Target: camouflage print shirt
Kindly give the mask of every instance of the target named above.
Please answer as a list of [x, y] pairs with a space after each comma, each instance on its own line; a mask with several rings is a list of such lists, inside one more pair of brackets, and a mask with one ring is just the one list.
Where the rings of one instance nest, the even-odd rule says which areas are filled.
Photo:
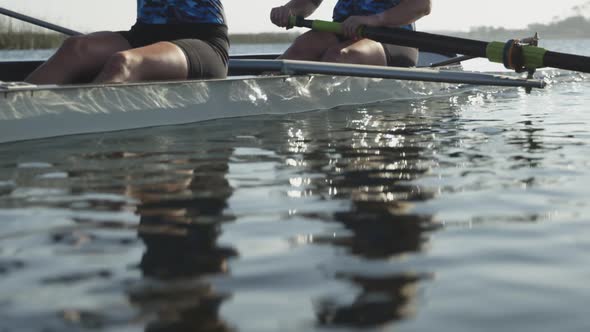
[[221, 0], [137, 0], [137, 21], [141, 23], [150, 24], [167, 24], [190, 23], [200, 24], [204, 23], [215, 24], [226, 24], [225, 14]]
[[[333, 21], [340, 22], [351, 16], [363, 16], [374, 15], [383, 12], [400, 4], [401, 0], [339, 0], [334, 8], [333, 17]], [[405, 25], [401, 28], [413, 29], [413, 25]]]

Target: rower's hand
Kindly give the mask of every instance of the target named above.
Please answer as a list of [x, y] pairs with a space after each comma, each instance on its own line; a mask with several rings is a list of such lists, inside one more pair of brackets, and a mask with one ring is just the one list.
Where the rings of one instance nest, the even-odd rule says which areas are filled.
[[360, 26], [375, 26], [376, 24], [374, 17], [370, 16], [350, 16], [345, 20], [341, 23], [342, 29], [342, 34], [347, 37], [351, 39], [360, 39], [357, 33]]
[[272, 23], [280, 27], [287, 27], [289, 23], [289, 17], [294, 14], [292, 14], [292, 10], [287, 6], [279, 6], [281, 7], [276, 7], [271, 10], [270, 18]]

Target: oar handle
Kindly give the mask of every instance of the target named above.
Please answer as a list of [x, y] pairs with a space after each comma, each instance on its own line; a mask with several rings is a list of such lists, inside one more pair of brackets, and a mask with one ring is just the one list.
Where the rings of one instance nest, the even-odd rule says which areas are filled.
[[290, 29], [294, 27], [302, 27], [311, 29], [316, 31], [336, 33], [337, 35], [342, 33], [341, 23], [328, 21], [316, 20], [307, 20], [300, 16], [290, 16], [288, 26], [287, 24], [287, 29]]

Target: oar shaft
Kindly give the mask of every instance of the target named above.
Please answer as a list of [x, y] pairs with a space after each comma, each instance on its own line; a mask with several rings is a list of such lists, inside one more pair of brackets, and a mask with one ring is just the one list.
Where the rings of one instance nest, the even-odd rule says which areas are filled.
[[[358, 30], [362, 37], [366, 37], [380, 42], [418, 48], [423, 51], [429, 52], [452, 53], [457, 53], [479, 57], [486, 57], [487, 42], [454, 37], [438, 35], [398, 28], [364, 27]], [[291, 26], [304, 27], [318, 31], [331, 32], [341, 34], [341, 23], [318, 20], [306, 20], [300, 17], [291, 17]]]
[[0, 7], [0, 14], [20, 20], [29, 23], [42, 27], [58, 32], [71, 36], [77, 35], [81, 35], [82, 33], [73, 30], [57, 25], [41, 20], [25, 15]]
[[457, 64], [462, 62], [476, 58], [477, 57], [469, 56], [458, 56], [456, 57], [450, 58], [446, 60], [434, 63], [433, 63], [429, 66], [434, 68], [438, 67], [441, 67], [449, 65]]
[[575, 71], [590, 73], [590, 58], [584, 56], [569, 54], [547, 51], [544, 57], [544, 62], [545, 66], [554, 68], [558, 68]]
[[365, 27], [362, 31], [363, 36], [385, 43], [390, 44], [400, 45], [417, 48], [423, 51], [431, 52], [454, 53], [478, 57], [486, 57], [486, 53], [487, 43], [482, 41], [438, 35], [398, 28], [381, 28]]
[[[382, 42], [418, 48], [423, 51], [436, 52], [452, 52], [477, 57], [487, 58], [491, 61], [499, 63], [503, 63], [503, 54], [505, 43], [495, 42], [490, 43], [488, 42], [469, 39], [427, 33], [394, 28], [378, 28], [366, 27], [362, 30], [363, 36]], [[536, 68], [549, 67], [582, 72], [590, 73], [590, 58], [585, 56], [576, 55], [549, 51], [539, 47], [527, 45], [523, 47], [523, 56], [524, 66], [528, 68]], [[492, 52], [496, 52], [497, 57], [492, 56]]]

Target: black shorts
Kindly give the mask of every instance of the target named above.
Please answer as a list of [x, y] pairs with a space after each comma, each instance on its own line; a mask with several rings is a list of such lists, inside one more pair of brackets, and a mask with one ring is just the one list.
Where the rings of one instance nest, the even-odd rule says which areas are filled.
[[404, 67], [413, 67], [417, 65], [419, 53], [418, 49], [414, 48], [382, 43], [383, 48], [386, 56], [387, 66]]
[[227, 29], [226, 25], [210, 24], [149, 24], [137, 23], [128, 31], [120, 31], [118, 32], [128, 41], [132, 48], [137, 48], [164, 41], [170, 42], [178, 46], [186, 55], [188, 66], [188, 79], [207, 78], [222, 78], [226, 77], [227, 73], [229, 57], [228, 51], [229, 47], [229, 41]]

